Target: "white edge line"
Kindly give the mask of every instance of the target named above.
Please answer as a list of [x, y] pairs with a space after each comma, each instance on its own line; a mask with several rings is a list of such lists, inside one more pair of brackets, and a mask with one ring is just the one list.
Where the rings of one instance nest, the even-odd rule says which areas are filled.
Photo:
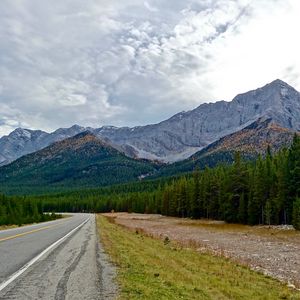
[[0, 284], [0, 292], [16, 279], [22, 274], [31, 266], [37, 261], [44, 255], [55, 247], [64, 240], [71, 235], [77, 230], [90, 220], [90, 218], [87, 219], [64, 236], [52, 244], [35, 257], [32, 259], [22, 267], [16, 272], [12, 275], [4, 282]]

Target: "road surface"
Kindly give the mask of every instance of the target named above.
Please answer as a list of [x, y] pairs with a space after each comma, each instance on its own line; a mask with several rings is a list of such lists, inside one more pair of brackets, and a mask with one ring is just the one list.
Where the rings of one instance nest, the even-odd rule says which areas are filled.
[[113, 282], [114, 270], [110, 265], [98, 241], [95, 223], [95, 216], [90, 214], [76, 214], [71, 217], [44, 223], [12, 229], [0, 231], [0, 299], [69, 299], [114, 299], [116, 288]]

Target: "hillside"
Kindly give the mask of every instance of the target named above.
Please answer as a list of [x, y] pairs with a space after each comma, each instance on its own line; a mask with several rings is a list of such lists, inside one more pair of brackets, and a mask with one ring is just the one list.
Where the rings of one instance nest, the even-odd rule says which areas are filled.
[[252, 159], [258, 156], [259, 154], [264, 156], [269, 146], [274, 154], [284, 147], [288, 147], [292, 144], [293, 137], [296, 131], [282, 127], [277, 124], [270, 119], [265, 119], [261, 118], [242, 130], [226, 136], [213, 143], [196, 153], [186, 160], [169, 165], [164, 168], [157, 174], [155, 176], [169, 175], [168, 176], [180, 173], [190, 172], [195, 169], [196, 166], [202, 169], [206, 166], [213, 167], [221, 163], [233, 163], [234, 152], [240, 152], [245, 159]]
[[245, 159], [253, 159], [259, 154], [264, 155], [269, 145], [273, 153], [284, 147], [288, 147], [291, 144], [295, 131], [280, 126], [270, 119], [261, 118], [240, 131], [226, 136], [206, 147], [185, 160], [167, 165], [163, 165], [144, 160], [129, 158], [122, 152], [122, 148], [111, 144], [109, 140], [102, 139], [89, 132], [84, 132], [75, 136], [53, 144], [37, 152], [24, 156], [8, 165], [0, 167], [0, 190], [12, 192], [28, 192], [32, 189], [42, 192], [79, 189], [119, 184], [144, 178], [148, 179], [175, 175], [192, 171], [198, 166], [201, 170], [206, 166], [213, 167], [221, 163], [232, 163], [236, 151], [240, 152]]
[[259, 119], [253, 123], [242, 130], [222, 138], [218, 141], [212, 144], [206, 148], [206, 155], [210, 155], [217, 152], [238, 151], [247, 155], [255, 155], [260, 154], [264, 155], [269, 145], [274, 153], [276, 152], [284, 147], [288, 147], [291, 143], [294, 135], [297, 132], [290, 129], [282, 127], [277, 124], [270, 119]]
[[53, 143], [76, 135], [87, 130], [86, 128], [75, 125], [69, 128], [60, 128], [53, 132], [49, 133], [39, 130], [33, 130], [18, 128], [12, 132], [7, 136], [3, 136], [0, 140], [0, 166], [8, 164], [13, 161], [24, 155], [40, 150], [48, 146]]
[[141, 176], [155, 171], [157, 167], [155, 164], [145, 161], [129, 158], [119, 151], [114, 148], [107, 142], [98, 138], [89, 132], [84, 132], [75, 136], [53, 144], [40, 151], [25, 156], [6, 166], [0, 168], [0, 190], [23, 190], [40, 187], [46, 190], [53, 188], [69, 189], [79, 187], [92, 187], [123, 183], [136, 180]]

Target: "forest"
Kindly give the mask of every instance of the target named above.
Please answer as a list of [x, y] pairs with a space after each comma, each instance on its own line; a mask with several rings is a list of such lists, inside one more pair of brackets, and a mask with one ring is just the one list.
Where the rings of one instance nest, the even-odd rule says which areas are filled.
[[163, 178], [151, 181], [142, 181], [134, 183], [99, 189], [68, 192], [43, 196], [9, 197], [2, 196], [0, 203], [1, 221], [12, 218], [9, 212], [17, 211], [19, 215], [25, 215], [31, 208], [31, 212], [42, 217], [42, 212], [62, 211], [75, 212], [101, 212], [120, 211], [144, 213], [157, 213], [169, 216], [184, 217], [196, 219], [203, 218], [222, 220], [227, 222], [253, 225], [260, 224], [293, 224], [296, 229], [300, 229], [300, 138], [295, 135], [290, 149], [284, 149], [273, 155], [269, 147], [265, 157], [260, 156], [254, 161], [244, 161], [239, 153], [235, 153], [234, 162], [230, 165], [222, 164], [213, 168], [196, 169], [192, 173], [172, 178]]
[[42, 202], [38, 202], [32, 199], [27, 198], [15, 197], [7, 197], [3, 195], [0, 195], [0, 225], [21, 225], [26, 224], [35, 223], [57, 219], [62, 217], [62, 215], [53, 213], [49, 214], [50, 213], [44, 213], [44, 210], [42, 206]]

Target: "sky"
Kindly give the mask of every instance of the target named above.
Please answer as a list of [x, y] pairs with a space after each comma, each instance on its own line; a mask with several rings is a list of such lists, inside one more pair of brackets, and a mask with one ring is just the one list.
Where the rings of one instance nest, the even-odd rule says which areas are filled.
[[78, 124], [84, 126], [100, 127], [104, 125], [135, 126], [159, 122], [178, 112], [190, 110], [205, 102], [230, 101], [236, 94], [260, 87], [278, 78], [300, 90], [300, 41], [299, 37], [300, 19], [300, 0], [294, 0], [129, 0], [0, 0], [0, 137], [19, 127], [49, 131]]

